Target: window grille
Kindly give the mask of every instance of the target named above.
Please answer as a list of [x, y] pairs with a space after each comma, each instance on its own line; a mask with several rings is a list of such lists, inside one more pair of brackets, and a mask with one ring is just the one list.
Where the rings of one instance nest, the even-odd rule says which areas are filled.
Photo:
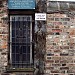
[[12, 67], [16, 68], [20, 67], [18, 68], [24, 68], [30, 66], [32, 62], [32, 43], [31, 45], [32, 39], [32, 21], [31, 23], [32, 19], [32, 16], [28, 16], [22, 15], [24, 16], [10, 16], [10, 61], [12, 65]]

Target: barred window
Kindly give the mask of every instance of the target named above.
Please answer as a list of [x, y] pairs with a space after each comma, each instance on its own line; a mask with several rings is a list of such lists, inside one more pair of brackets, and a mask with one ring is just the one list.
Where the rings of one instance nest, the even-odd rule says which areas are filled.
[[20, 67], [18, 68], [22, 68], [30, 66], [30, 65], [32, 62], [32, 43], [31, 45], [32, 39], [32, 25], [31, 20], [32, 22], [32, 16], [28, 16], [22, 15], [24, 16], [10, 16], [10, 61], [12, 65], [12, 67], [16, 68]]

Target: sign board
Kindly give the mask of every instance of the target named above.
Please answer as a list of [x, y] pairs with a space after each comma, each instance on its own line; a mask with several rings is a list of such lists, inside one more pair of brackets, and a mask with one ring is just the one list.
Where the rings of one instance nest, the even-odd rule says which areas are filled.
[[46, 13], [35, 13], [35, 20], [39, 20], [40, 22], [40, 20], [45, 21], [46, 19]]
[[35, 9], [35, 0], [8, 0], [8, 8], [11, 9]]

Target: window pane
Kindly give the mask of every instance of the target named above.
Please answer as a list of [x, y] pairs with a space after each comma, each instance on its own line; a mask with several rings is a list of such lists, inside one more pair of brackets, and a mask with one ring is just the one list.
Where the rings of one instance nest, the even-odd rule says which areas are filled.
[[16, 23], [16, 29], [18, 30], [20, 27], [20, 22], [18, 21], [16, 21], [17, 25]]
[[19, 30], [16, 30], [16, 37], [19, 37]]
[[12, 63], [15, 63], [15, 54], [12, 54]]
[[26, 41], [26, 38], [23, 38], [23, 43], [26, 43], [27, 39]]
[[23, 52], [23, 46], [21, 45], [19, 46], [20, 52], [21, 55]]
[[16, 45], [12, 46], [12, 53], [15, 53], [15, 46]]
[[30, 54], [27, 54], [27, 58], [26, 56], [27, 60], [28, 63], [30, 60]]
[[17, 45], [16, 48], [16, 53], [19, 53], [19, 45]]
[[12, 37], [15, 37], [15, 30], [12, 30]]
[[24, 54], [23, 53], [22, 58], [23, 63], [26, 63], [26, 54]]
[[30, 38], [27, 38], [27, 42], [30, 43]]
[[15, 38], [12, 38], [12, 42], [16, 43], [15, 42]]
[[14, 55], [16, 56], [16, 63], [19, 63], [19, 56], [20, 58], [19, 54]]
[[27, 46], [27, 53], [30, 53], [30, 46]]
[[23, 29], [26, 29], [26, 21], [23, 21]]
[[23, 53], [26, 53], [26, 46], [23, 46]]

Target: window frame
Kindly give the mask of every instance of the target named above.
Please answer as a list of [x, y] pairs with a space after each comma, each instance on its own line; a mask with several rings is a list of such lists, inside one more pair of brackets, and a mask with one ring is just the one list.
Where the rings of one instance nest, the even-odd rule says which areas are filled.
[[30, 64], [34, 63], [33, 62], [32, 55], [32, 15], [10, 15], [9, 19], [10, 17], [10, 24], [9, 22], [10, 26], [10, 31], [9, 29], [10, 33], [10, 38], [9, 36], [10, 42], [10, 46], [9, 44], [10, 48], [10, 62], [12, 66], [12, 17], [20, 16], [18, 17], [22, 16], [20, 17], [24, 16], [22, 17], [26, 16], [30, 16], [31, 17], [30, 26]]

